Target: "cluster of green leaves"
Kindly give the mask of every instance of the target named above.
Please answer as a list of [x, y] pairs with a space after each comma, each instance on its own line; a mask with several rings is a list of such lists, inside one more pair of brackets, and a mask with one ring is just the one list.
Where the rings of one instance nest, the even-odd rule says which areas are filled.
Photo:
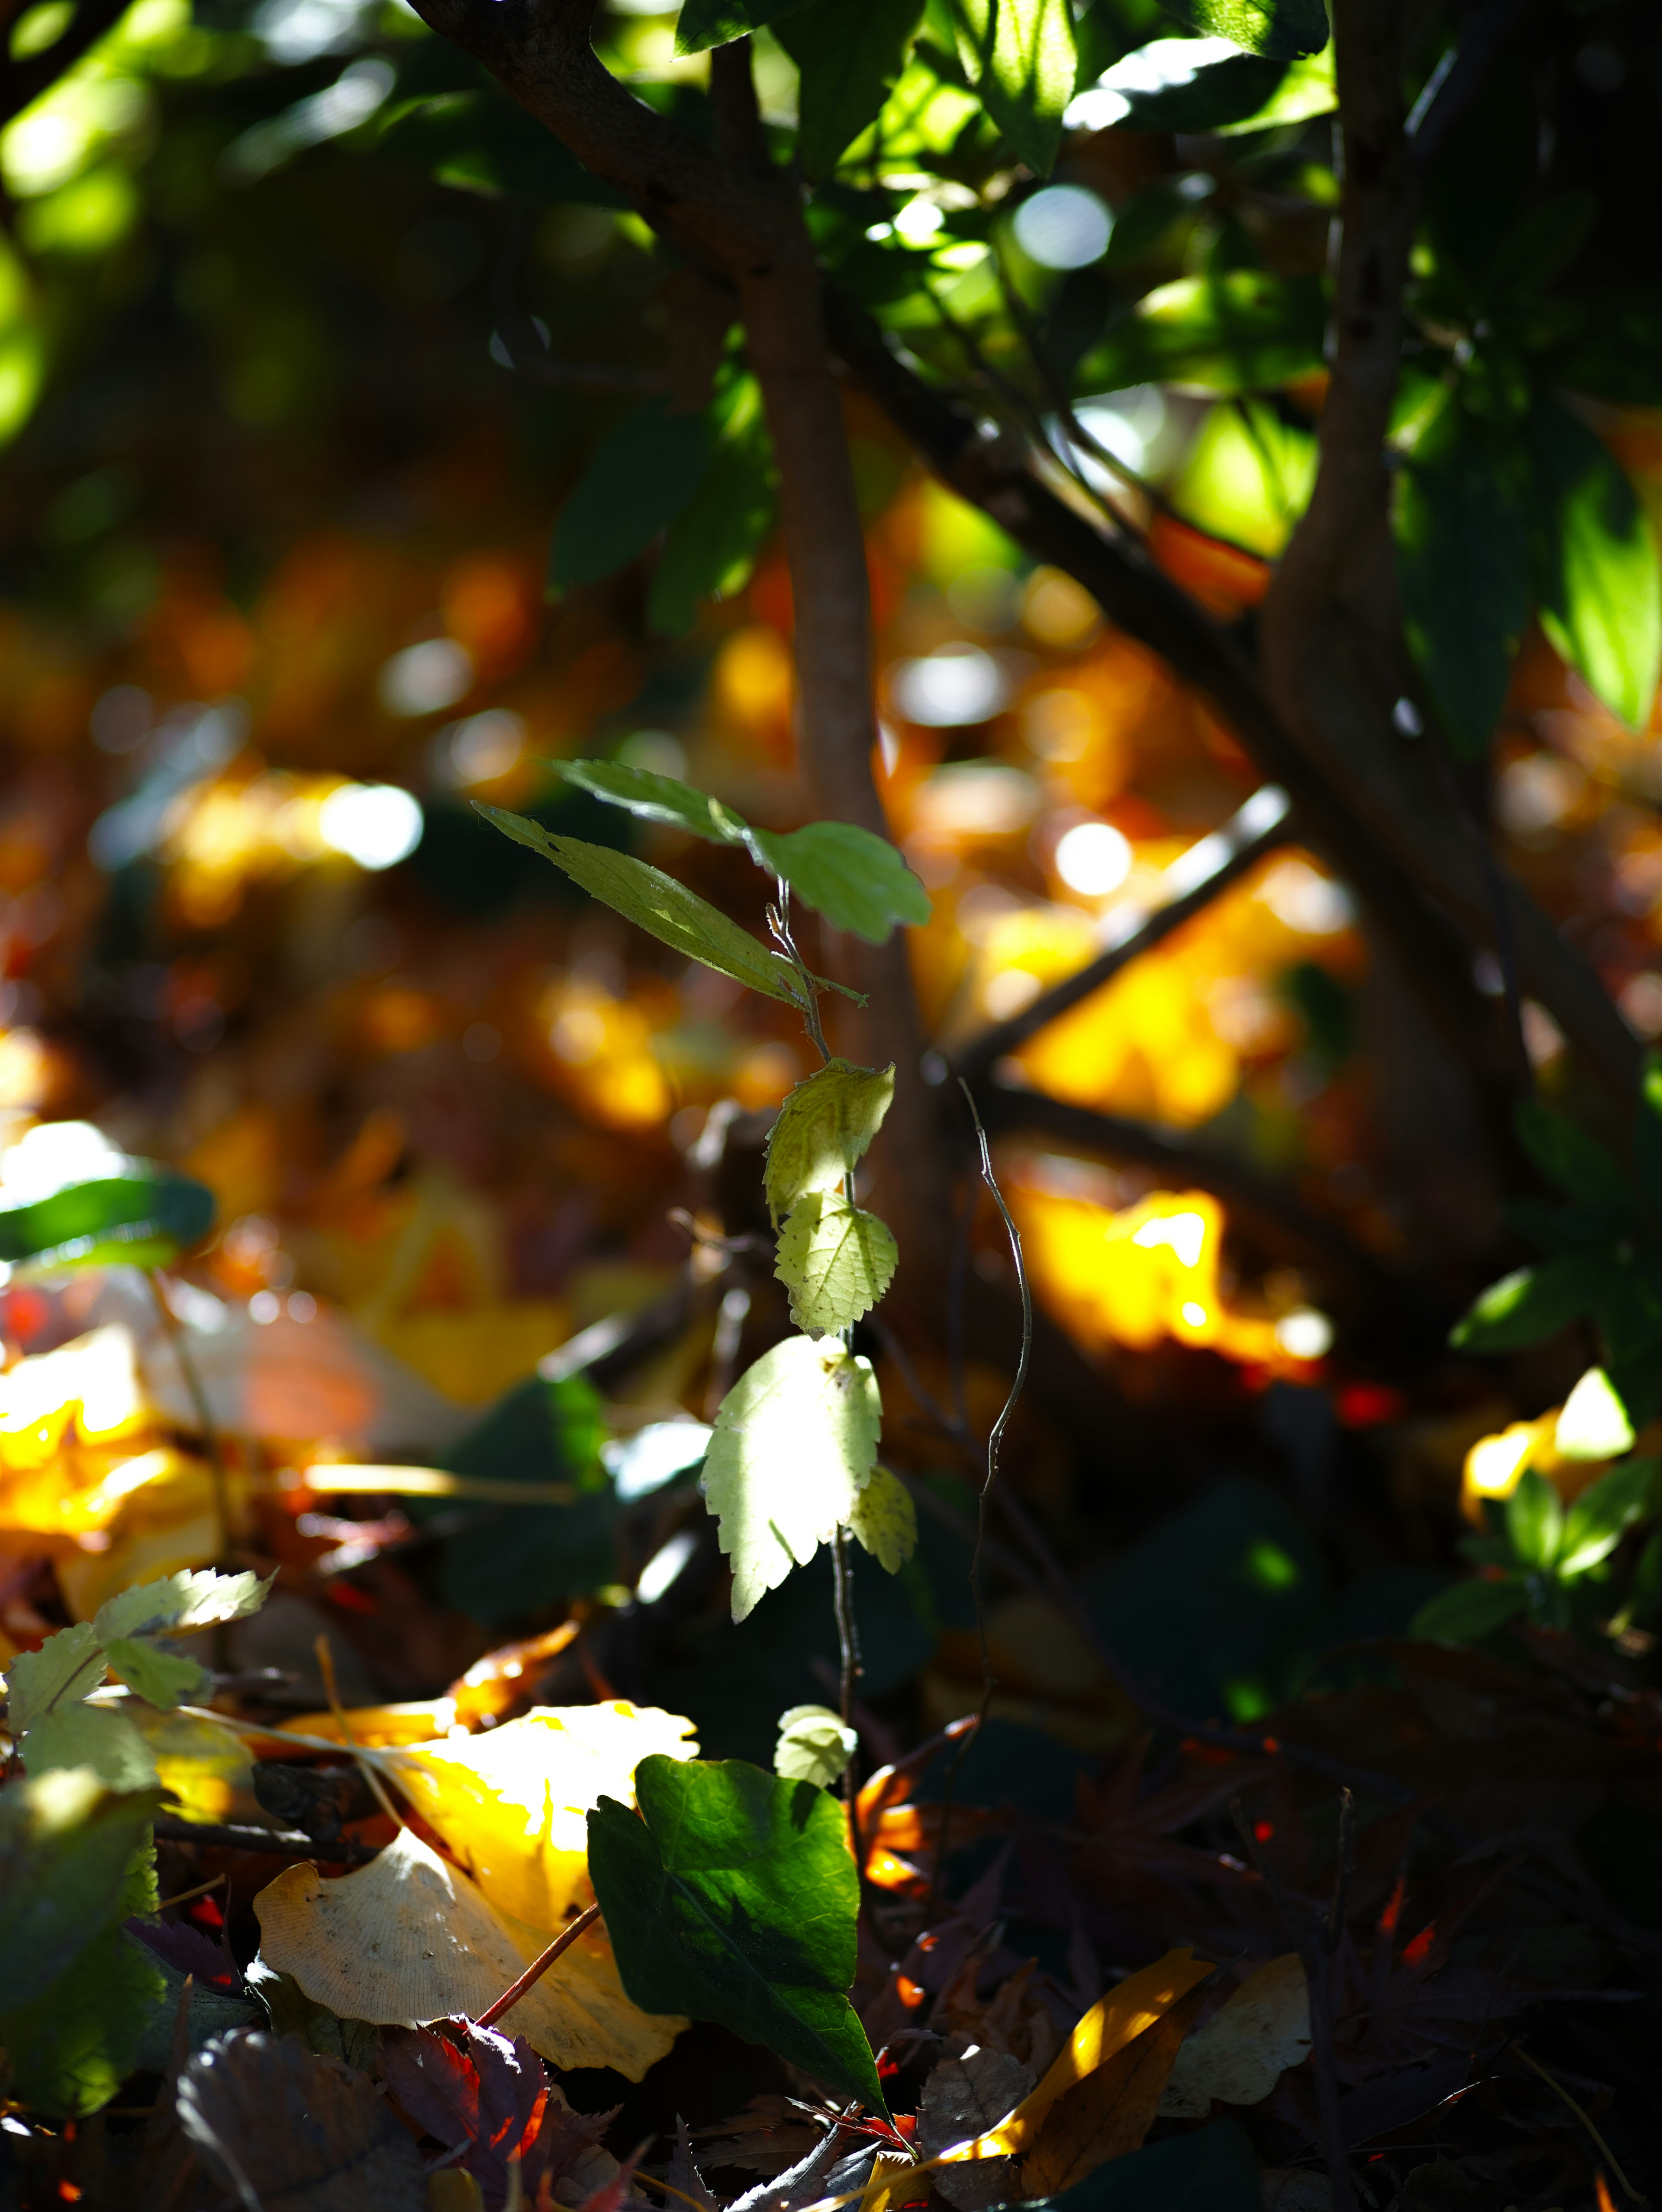
[[1562, 1194], [1562, 1200], [1519, 1201], [1512, 1210], [1516, 1227], [1546, 1255], [1538, 1263], [1514, 1271], [1484, 1291], [1456, 1327], [1451, 1340], [1457, 1349], [1479, 1354], [1512, 1352], [1545, 1340], [1580, 1320], [1592, 1322], [1600, 1340], [1604, 1369], [1635, 1429], [1662, 1410], [1662, 1058], [1651, 1054], [1643, 1071], [1634, 1137], [1635, 1173], [1630, 1176], [1608, 1149], [1565, 1115], [1532, 1101], [1519, 1109], [1518, 1128], [1524, 1145], [1545, 1178]]
[[90, 1623], [78, 1623], [14, 1658], [6, 1678], [7, 1726], [21, 1753], [26, 1774], [0, 1791], [0, 2043], [9, 2063], [5, 2088], [41, 2112], [75, 2115], [106, 2104], [136, 2064], [168, 1988], [164, 1974], [122, 1927], [130, 1917], [155, 1911], [156, 1896], [151, 1822], [164, 1797], [149, 1742], [124, 1708], [130, 1700], [104, 1686], [109, 1673], [149, 1708], [167, 1710], [204, 1694], [211, 1680], [194, 1658], [169, 1648], [165, 1638], [246, 1616], [263, 1601], [268, 1586], [249, 1573], [229, 1575], [183, 1571], [112, 1598]]

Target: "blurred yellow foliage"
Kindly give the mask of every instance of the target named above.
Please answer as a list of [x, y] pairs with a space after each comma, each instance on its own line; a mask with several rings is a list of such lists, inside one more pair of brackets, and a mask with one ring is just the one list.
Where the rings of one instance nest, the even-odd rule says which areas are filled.
[[674, 1103], [666, 1073], [652, 1048], [653, 1024], [636, 1001], [615, 997], [596, 981], [569, 974], [550, 983], [538, 1004], [537, 1017], [545, 1046], [545, 1063], [557, 1087], [581, 1113], [611, 1129], [632, 1130], [655, 1127], [667, 1116]]

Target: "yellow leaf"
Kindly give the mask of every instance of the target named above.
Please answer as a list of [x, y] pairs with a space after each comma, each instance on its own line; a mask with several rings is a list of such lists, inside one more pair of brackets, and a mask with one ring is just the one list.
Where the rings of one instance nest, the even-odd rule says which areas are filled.
[[1021, 2195], [1026, 2198], [1059, 2195], [1083, 2180], [1100, 2165], [1140, 2148], [1154, 2118], [1201, 1992], [1191, 1990], [1159, 2019], [1056, 2100], [1041, 2125], [1037, 2140], [1020, 2168]]
[[690, 1721], [618, 1700], [593, 1706], [542, 1708], [485, 1733], [383, 1751], [378, 1761], [497, 1907], [534, 1928], [557, 1930], [577, 1905], [588, 1902], [586, 1816], [603, 1795], [633, 1802], [632, 1778], [640, 1759], [654, 1753], [685, 1759], [697, 1755]]
[[[435, 1698], [350, 1710], [344, 1715], [354, 1744], [361, 1749], [428, 1744], [456, 1725], [455, 1701], [447, 1695]], [[305, 1713], [270, 1731], [273, 1740], [286, 1735], [325, 1738], [343, 1745], [346, 1741], [338, 1720], [332, 1711]]]
[[[292, 1976], [306, 1996], [341, 2016], [380, 2024], [419, 2026], [456, 2014], [475, 2018], [494, 2002], [547, 1943], [547, 1934], [523, 1927], [495, 1908], [466, 1875], [405, 1828], [367, 1868], [326, 1881], [307, 1862], [289, 1868], [254, 1899], [265, 1963]], [[607, 1938], [593, 1929], [578, 1939], [505, 2018], [506, 2026], [560, 2069], [606, 2065], [637, 2081], [670, 2048], [685, 2021], [642, 2013], [624, 1993]]]

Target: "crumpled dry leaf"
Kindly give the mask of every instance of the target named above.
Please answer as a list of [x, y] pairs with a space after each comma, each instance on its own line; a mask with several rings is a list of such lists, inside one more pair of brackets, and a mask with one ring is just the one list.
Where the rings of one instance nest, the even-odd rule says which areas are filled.
[[590, 1706], [539, 1709], [489, 1732], [385, 1751], [379, 1761], [496, 1907], [532, 1927], [553, 1932], [593, 1896], [587, 1881], [586, 1815], [605, 1795], [633, 1804], [632, 1775], [642, 1759], [656, 1753], [683, 1760], [697, 1755], [691, 1722], [658, 1709], [639, 1709], [622, 1699]]
[[[959, 2057], [947, 2058], [927, 2077], [917, 2114], [916, 2147], [922, 2157], [933, 2158], [957, 2144], [982, 2136], [1009, 2115], [1037, 2084], [1034, 2070], [1009, 2054], [974, 2045]], [[985, 2208], [1014, 2201], [1019, 2189], [1016, 2160], [1005, 2155], [959, 2169], [942, 2167], [933, 2176], [934, 2189], [961, 2212], [983, 2212]]]
[[1159, 2109], [1163, 2117], [1205, 2118], [1214, 2099], [1234, 2105], [1255, 2105], [1269, 2096], [1282, 2071], [1301, 2063], [1311, 2049], [1308, 1989], [1303, 1965], [1297, 1954], [1289, 1954], [1261, 1966], [1230, 1997], [1216, 2014], [1184, 2042]]
[[[496, 1910], [467, 1876], [406, 1828], [364, 1869], [329, 1881], [305, 1861], [286, 1869], [255, 1899], [265, 1965], [292, 1977], [306, 1996], [344, 2017], [411, 2028], [459, 2014], [477, 2019], [545, 1948], [547, 1936]], [[609, 2065], [635, 2081], [670, 2048], [685, 2021], [642, 2013], [624, 1995], [606, 1938], [592, 1929], [578, 1939], [508, 2014], [514, 2032], [559, 2068]]]

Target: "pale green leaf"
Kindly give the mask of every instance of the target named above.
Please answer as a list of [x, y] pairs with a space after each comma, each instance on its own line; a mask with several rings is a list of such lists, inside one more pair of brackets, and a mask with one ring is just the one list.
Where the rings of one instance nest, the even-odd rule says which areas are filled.
[[1202, 33], [1224, 38], [1252, 52], [1274, 58], [1294, 58], [1318, 52], [1329, 42], [1330, 25], [1323, 0], [1160, 0], [1167, 13]]
[[788, 1780], [809, 1782], [827, 1790], [842, 1776], [858, 1745], [857, 1732], [843, 1723], [836, 1711], [819, 1705], [804, 1705], [789, 1709], [781, 1716], [773, 1762], [775, 1774]]
[[806, 1193], [841, 1189], [844, 1176], [853, 1171], [882, 1124], [893, 1095], [895, 1070], [892, 1065], [882, 1072], [857, 1067], [835, 1058], [822, 1069], [794, 1087], [785, 1099], [767, 1139], [764, 1181], [770, 1216], [776, 1226]]
[[1554, 1569], [1565, 1578], [1578, 1576], [1607, 1558], [1627, 1531], [1648, 1510], [1659, 1462], [1650, 1457], [1627, 1462], [1592, 1485], [1574, 1500], [1567, 1514]]
[[167, 1651], [142, 1638], [113, 1638], [107, 1646], [108, 1662], [116, 1675], [149, 1705], [167, 1711], [184, 1703], [200, 1703], [212, 1688], [212, 1676], [196, 1660]]
[[890, 1574], [897, 1573], [915, 1552], [917, 1540], [916, 1512], [913, 1498], [898, 1476], [879, 1464], [861, 1492], [847, 1525], [865, 1550]]
[[706, 1458], [704, 1487], [707, 1505], [720, 1521], [720, 1547], [733, 1566], [733, 1618], [742, 1621], [768, 1589], [776, 1587], [848, 1521], [874, 1463], [882, 1414], [880, 1393], [870, 1364], [838, 1346], [794, 1335], [775, 1346], [743, 1375], [722, 1401]]
[[899, 1258], [893, 1235], [878, 1217], [851, 1204], [839, 1190], [805, 1194], [794, 1209], [779, 1239], [776, 1276], [788, 1289], [793, 1321], [812, 1338], [848, 1328], [886, 1293]]
[[667, 824], [718, 844], [743, 843], [747, 826], [738, 816], [710, 797], [673, 778], [619, 762], [575, 760], [545, 763], [566, 781], [641, 818]]
[[6, 1678], [10, 1730], [15, 1736], [34, 1726], [53, 1711], [78, 1703], [103, 1681], [106, 1662], [101, 1642], [93, 1624], [82, 1622], [49, 1636], [36, 1651], [18, 1653], [11, 1663]]
[[1556, 1490], [1535, 1467], [1525, 1467], [1516, 1486], [1504, 1502], [1503, 1513], [1507, 1534], [1519, 1565], [1531, 1569], [1549, 1568], [1557, 1555], [1563, 1527], [1563, 1509]]
[[1622, 1403], [1603, 1370], [1596, 1366], [1586, 1370], [1573, 1389], [1558, 1418], [1555, 1432], [1555, 1448], [1562, 1456], [1571, 1461], [1594, 1462], [1616, 1458], [1631, 1449], [1635, 1440], [1633, 1426]]
[[1079, 64], [1069, 0], [950, 0], [959, 54], [967, 76], [980, 94], [990, 118], [1014, 152], [1038, 175], [1048, 174], [1060, 145], [1063, 113], [1074, 94]]
[[107, 1789], [124, 1793], [143, 1790], [155, 1784], [158, 1771], [151, 1751], [132, 1721], [115, 1707], [80, 1703], [59, 1707], [42, 1717], [23, 1735], [20, 1747], [27, 1771], [33, 1779], [54, 1771], [88, 1768]]
[[762, 864], [788, 882], [794, 892], [839, 929], [849, 930], [875, 945], [886, 942], [897, 921], [918, 927], [928, 921], [933, 908], [928, 895], [894, 845], [874, 833], [848, 823], [821, 820], [786, 834], [752, 830], [750, 841]]
[[849, 160], [856, 167], [876, 158], [880, 149], [886, 161], [944, 155], [981, 111], [974, 94], [957, 84], [946, 82], [920, 58], [912, 58], [881, 109], [875, 125], [865, 131], [848, 151]]
[[179, 1571], [159, 1581], [125, 1590], [100, 1607], [94, 1626], [103, 1640], [173, 1631], [190, 1631], [244, 1618], [259, 1610], [269, 1593], [274, 1577], [263, 1578], [250, 1571], [229, 1575], [208, 1569]]
[[840, 155], [878, 116], [904, 66], [907, 52], [922, 10], [923, 0], [816, 0], [816, 4], [793, 14], [782, 23], [776, 35], [800, 70], [797, 154], [807, 176], [817, 179], [834, 168]]
[[547, 857], [588, 892], [677, 951], [774, 999], [795, 1006], [801, 1003], [789, 981], [790, 971], [744, 929], [675, 879], [636, 858], [545, 830], [533, 820], [475, 801], [476, 810], [508, 836]]

